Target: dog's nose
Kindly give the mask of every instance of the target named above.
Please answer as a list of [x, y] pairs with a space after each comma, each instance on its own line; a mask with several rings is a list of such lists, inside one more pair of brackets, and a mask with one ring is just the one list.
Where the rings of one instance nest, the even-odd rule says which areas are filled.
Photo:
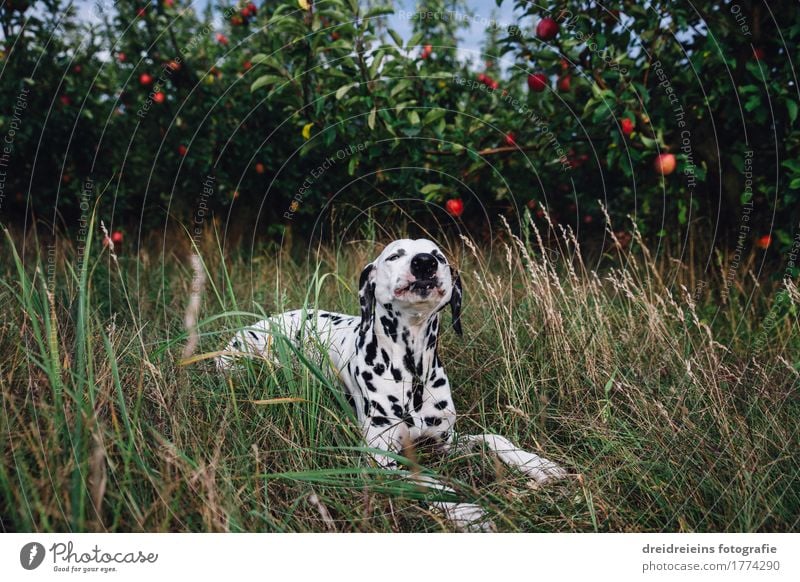
[[438, 265], [436, 259], [432, 254], [426, 253], [420, 253], [412, 257], [410, 269], [412, 275], [419, 279], [429, 279], [435, 274]]

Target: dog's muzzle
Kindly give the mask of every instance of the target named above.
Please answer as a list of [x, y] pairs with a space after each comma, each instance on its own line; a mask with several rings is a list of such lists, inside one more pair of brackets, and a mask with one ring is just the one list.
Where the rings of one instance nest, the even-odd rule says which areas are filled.
[[401, 297], [410, 294], [417, 296], [423, 299], [425, 299], [434, 291], [438, 292], [440, 296], [445, 294], [441, 287], [441, 283], [437, 277], [427, 279], [418, 279], [403, 287], [395, 289], [394, 293], [396, 297]]

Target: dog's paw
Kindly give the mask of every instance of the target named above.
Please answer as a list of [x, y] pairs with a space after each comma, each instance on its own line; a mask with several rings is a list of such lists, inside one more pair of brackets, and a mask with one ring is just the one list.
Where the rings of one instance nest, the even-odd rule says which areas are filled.
[[445, 518], [458, 530], [464, 532], [491, 532], [495, 531], [495, 527], [492, 521], [488, 518], [484, 509], [477, 505], [469, 503], [447, 503], [444, 509]]
[[519, 466], [519, 469], [526, 475], [534, 480], [537, 485], [545, 485], [560, 480], [565, 479], [568, 475], [568, 471], [552, 461], [531, 453], [530, 458], [527, 462]]

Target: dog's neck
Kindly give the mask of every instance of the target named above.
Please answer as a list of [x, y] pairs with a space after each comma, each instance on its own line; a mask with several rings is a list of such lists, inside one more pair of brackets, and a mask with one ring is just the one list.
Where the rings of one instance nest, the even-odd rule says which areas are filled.
[[370, 330], [374, 335], [379, 350], [383, 349], [389, 354], [403, 362], [405, 371], [414, 375], [422, 376], [434, 365], [438, 341], [439, 323], [439, 312], [423, 312], [411, 310], [399, 311], [390, 304], [376, 304], [373, 322]]

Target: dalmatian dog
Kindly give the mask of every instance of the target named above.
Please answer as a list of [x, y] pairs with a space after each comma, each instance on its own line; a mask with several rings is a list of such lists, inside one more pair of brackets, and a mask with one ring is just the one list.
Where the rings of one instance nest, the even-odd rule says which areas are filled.
[[[239, 357], [268, 357], [274, 337], [278, 333], [302, 345], [297, 347], [308, 350], [310, 337], [316, 346], [322, 346], [345, 387], [348, 399], [354, 407], [367, 445], [379, 451], [401, 454], [408, 445], [421, 441], [432, 442], [442, 452], [464, 451], [483, 442], [503, 462], [514, 467], [541, 485], [566, 476], [566, 471], [556, 464], [535, 454], [518, 448], [502, 436], [491, 434], [455, 436], [456, 413], [449, 380], [437, 352], [441, 311], [449, 306], [452, 312], [452, 327], [458, 335], [462, 334], [461, 322], [462, 288], [459, 276], [436, 245], [428, 239], [401, 239], [388, 244], [376, 259], [362, 270], [359, 282], [360, 317], [318, 310], [295, 310], [271, 317], [237, 333], [216, 361], [220, 370], [229, 370]], [[493, 528], [481, 507], [470, 503], [439, 502], [433, 503], [457, 529], [485, 531]], [[399, 468], [394, 456], [377, 452], [372, 456], [382, 468]], [[435, 480], [417, 476], [426, 487], [449, 492], [453, 491]]]

